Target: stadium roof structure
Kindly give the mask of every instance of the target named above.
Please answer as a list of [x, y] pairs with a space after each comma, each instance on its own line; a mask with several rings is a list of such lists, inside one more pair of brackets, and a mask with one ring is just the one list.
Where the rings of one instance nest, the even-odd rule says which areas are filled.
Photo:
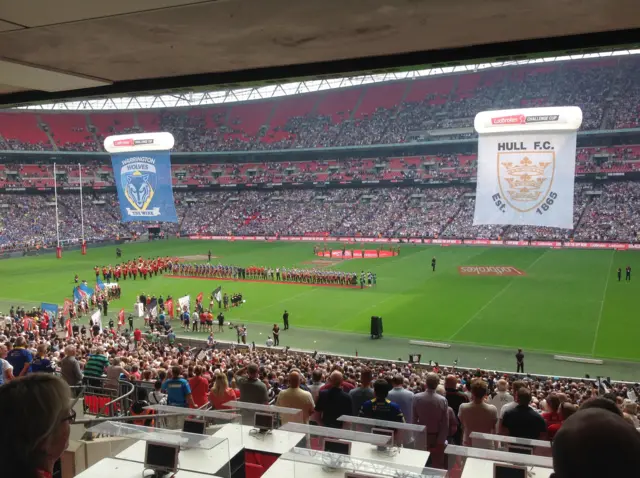
[[640, 41], [640, 18], [637, 14], [637, 0], [509, 0], [458, 0], [454, 2], [407, 0], [303, 0], [111, 0], [105, 3], [82, 0], [0, 0], [0, 105], [8, 106], [92, 97], [104, 98], [129, 94], [142, 95], [179, 94], [185, 91], [201, 93], [214, 89], [231, 90], [241, 85], [260, 95], [256, 88], [309, 79], [319, 81], [342, 76], [362, 76], [461, 66], [468, 63], [518, 61], [535, 54], [593, 53], [612, 48], [635, 49]]

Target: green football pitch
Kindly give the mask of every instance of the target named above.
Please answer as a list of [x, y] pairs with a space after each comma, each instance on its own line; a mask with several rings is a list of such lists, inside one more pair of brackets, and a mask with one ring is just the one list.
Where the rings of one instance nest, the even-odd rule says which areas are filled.
[[[421, 353], [424, 358], [450, 363], [458, 358], [460, 365], [513, 369], [515, 348], [524, 348], [528, 367], [534, 372], [590, 373], [636, 375], [640, 358], [640, 319], [634, 312], [640, 293], [638, 281], [624, 282], [624, 266], [640, 272], [640, 253], [617, 251], [598, 251], [519, 248], [449, 247], [403, 245], [398, 257], [338, 261], [328, 266], [345, 271], [371, 271], [377, 274], [377, 286], [363, 290], [303, 285], [187, 279], [158, 276], [148, 280], [122, 281], [122, 299], [110, 305], [109, 316], [115, 316], [121, 307], [132, 311], [135, 297], [142, 293], [178, 297], [203, 292], [206, 298], [220, 284], [226, 293], [242, 292], [247, 303], [226, 313], [226, 320], [248, 324], [249, 342], [264, 343], [273, 323], [280, 323], [283, 310], [289, 310], [292, 329], [281, 334], [281, 345], [338, 353], [405, 359], [409, 353]], [[42, 301], [62, 304], [64, 297], [71, 299], [74, 273], [94, 287], [93, 265], [116, 263], [115, 246], [90, 248], [86, 256], [67, 251], [59, 261], [51, 254], [0, 261], [0, 310], [7, 311], [12, 304], [37, 305]], [[241, 266], [314, 267], [313, 244], [170, 240], [122, 245], [123, 259], [167, 255], [183, 257], [205, 255], [209, 249], [216, 258], [211, 261]], [[525, 272], [518, 276], [461, 276], [458, 266], [512, 266]], [[605, 365], [617, 364], [618, 369], [598, 368], [550, 361], [554, 353], [605, 359]], [[369, 339], [370, 316], [384, 317], [384, 339]], [[410, 339], [451, 343], [451, 349], [438, 349], [408, 345]], [[235, 340], [234, 330], [226, 330], [215, 338]], [[623, 267], [623, 281], [617, 282], [616, 268]], [[437, 258], [437, 271], [431, 272], [431, 257]], [[207, 337], [190, 332], [186, 336]]]

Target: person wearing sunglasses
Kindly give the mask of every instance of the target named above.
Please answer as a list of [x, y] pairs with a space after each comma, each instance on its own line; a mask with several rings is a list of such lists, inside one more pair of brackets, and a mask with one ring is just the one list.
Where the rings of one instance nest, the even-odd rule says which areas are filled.
[[60, 378], [51, 374], [33, 373], [16, 379], [0, 387], [0, 424], [0, 441], [3, 445], [0, 449], [0, 461], [3, 465], [3, 475], [27, 478], [51, 478], [55, 464], [68, 445], [71, 424], [75, 419], [75, 413], [70, 407], [71, 392], [68, 385]]

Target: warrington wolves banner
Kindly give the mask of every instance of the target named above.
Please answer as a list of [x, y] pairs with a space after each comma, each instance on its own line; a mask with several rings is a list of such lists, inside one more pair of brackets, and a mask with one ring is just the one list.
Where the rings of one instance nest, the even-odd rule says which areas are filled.
[[164, 132], [131, 134], [108, 136], [104, 141], [104, 147], [106, 151], [112, 154], [112, 165], [121, 211], [123, 222], [139, 221], [160, 222], [178, 222], [173, 198], [170, 157], [170, 151], [174, 145], [174, 138], [170, 133]]
[[112, 164], [123, 222], [139, 221], [166, 222], [178, 222], [175, 208], [172, 188], [170, 156], [169, 152], [134, 152], [130, 153], [120, 153], [112, 155]]
[[582, 113], [579, 107], [552, 107], [486, 112], [479, 113], [475, 119], [475, 128], [479, 134], [478, 153], [478, 169], [474, 225], [529, 225], [573, 229], [573, 203], [577, 131], [582, 121]]

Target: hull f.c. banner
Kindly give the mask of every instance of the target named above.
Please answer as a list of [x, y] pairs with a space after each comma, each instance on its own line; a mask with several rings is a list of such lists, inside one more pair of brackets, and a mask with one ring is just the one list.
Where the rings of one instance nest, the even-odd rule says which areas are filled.
[[131, 152], [112, 154], [112, 160], [113, 172], [117, 190], [123, 222], [140, 221], [167, 222], [178, 222], [174, 202], [172, 187], [170, 155], [168, 151], [155, 151], [151, 152]]
[[576, 138], [582, 119], [582, 111], [576, 107], [557, 107], [485, 112], [476, 115], [475, 126], [479, 134], [478, 151], [478, 171], [474, 220], [473, 225], [529, 225], [573, 229], [573, 205], [575, 170]]

